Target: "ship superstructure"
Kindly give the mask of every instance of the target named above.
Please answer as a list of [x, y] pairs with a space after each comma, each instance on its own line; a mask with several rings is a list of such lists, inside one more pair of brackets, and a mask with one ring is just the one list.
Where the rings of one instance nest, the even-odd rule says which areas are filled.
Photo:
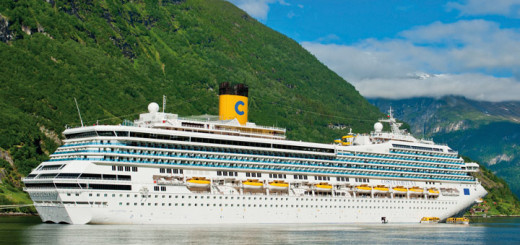
[[[220, 113], [219, 117], [206, 115], [184, 119], [175, 114], [160, 112], [157, 103], [150, 103], [147, 113], [141, 114], [137, 121], [120, 125], [99, 125], [65, 129], [65, 143], [51, 155], [49, 160], [42, 163], [23, 180], [39, 214], [44, 222], [79, 224], [91, 223], [146, 224], [232, 223], [322, 223], [395, 222], [419, 222], [422, 217], [438, 217], [442, 220], [463, 212], [487, 193], [470, 172], [478, 171], [478, 164], [466, 163], [448, 146], [435, 144], [431, 141], [419, 140], [399, 129], [399, 125], [392, 116], [375, 124], [373, 133], [364, 135], [350, 134], [337, 144], [325, 144], [286, 140], [285, 129], [260, 126], [247, 121], [247, 87], [225, 84], [220, 87]], [[392, 132], [383, 132], [382, 121], [389, 123]]]

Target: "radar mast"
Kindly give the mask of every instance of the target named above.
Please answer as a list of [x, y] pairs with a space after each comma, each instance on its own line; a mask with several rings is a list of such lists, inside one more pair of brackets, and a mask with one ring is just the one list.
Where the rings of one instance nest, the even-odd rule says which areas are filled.
[[393, 111], [391, 107], [390, 108], [388, 112], [388, 119], [380, 119], [379, 122], [386, 122], [390, 124], [391, 132], [395, 134], [404, 134], [404, 130], [399, 129], [402, 125], [402, 123], [400, 123], [396, 122], [396, 120], [393, 116]]

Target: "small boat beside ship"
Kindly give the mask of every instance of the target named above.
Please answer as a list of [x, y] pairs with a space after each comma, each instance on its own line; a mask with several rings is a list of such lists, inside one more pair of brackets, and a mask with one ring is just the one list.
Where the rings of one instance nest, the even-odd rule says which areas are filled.
[[463, 224], [468, 225], [470, 221], [469, 222], [469, 218], [465, 217], [451, 217], [446, 220], [447, 225], [448, 224]]
[[423, 217], [420, 222], [420, 223], [424, 224], [425, 223], [439, 223], [440, 219], [439, 217]]

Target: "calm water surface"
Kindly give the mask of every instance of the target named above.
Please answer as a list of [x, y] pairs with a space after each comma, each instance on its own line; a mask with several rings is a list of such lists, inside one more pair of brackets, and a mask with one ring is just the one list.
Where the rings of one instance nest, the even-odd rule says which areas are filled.
[[303, 225], [299, 224], [281, 225], [277, 224], [263, 225], [72, 225], [42, 224], [39, 217], [0, 217], [0, 244], [87, 244], [91, 245], [106, 244], [172, 244], [181, 243], [204, 244], [332, 244], [381, 244], [385, 243], [416, 244], [520, 244], [520, 218], [492, 218], [476, 220], [470, 225], [428, 224], [378, 224], [364, 225], [323, 224]]

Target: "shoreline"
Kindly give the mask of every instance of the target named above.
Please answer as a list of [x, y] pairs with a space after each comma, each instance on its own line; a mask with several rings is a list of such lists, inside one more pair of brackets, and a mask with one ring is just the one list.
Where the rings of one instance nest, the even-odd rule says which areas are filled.
[[465, 216], [463, 217], [474, 218], [491, 218], [502, 217], [506, 218], [511, 217], [511, 218], [520, 217], [520, 215], [488, 215], [484, 216], [480, 215], [468, 215], [470, 216]]
[[7, 213], [0, 213], [0, 216], [40, 216], [36, 213], [37, 214], [30, 213], [14, 212], [11, 212]]
[[[516, 218], [520, 217], [520, 215], [489, 215], [485, 216], [479, 215], [468, 215], [470, 216], [465, 216], [463, 217], [474, 218]], [[14, 212], [10, 212], [8, 213], [0, 213], [0, 216], [40, 216], [36, 213], [30, 213]]]

